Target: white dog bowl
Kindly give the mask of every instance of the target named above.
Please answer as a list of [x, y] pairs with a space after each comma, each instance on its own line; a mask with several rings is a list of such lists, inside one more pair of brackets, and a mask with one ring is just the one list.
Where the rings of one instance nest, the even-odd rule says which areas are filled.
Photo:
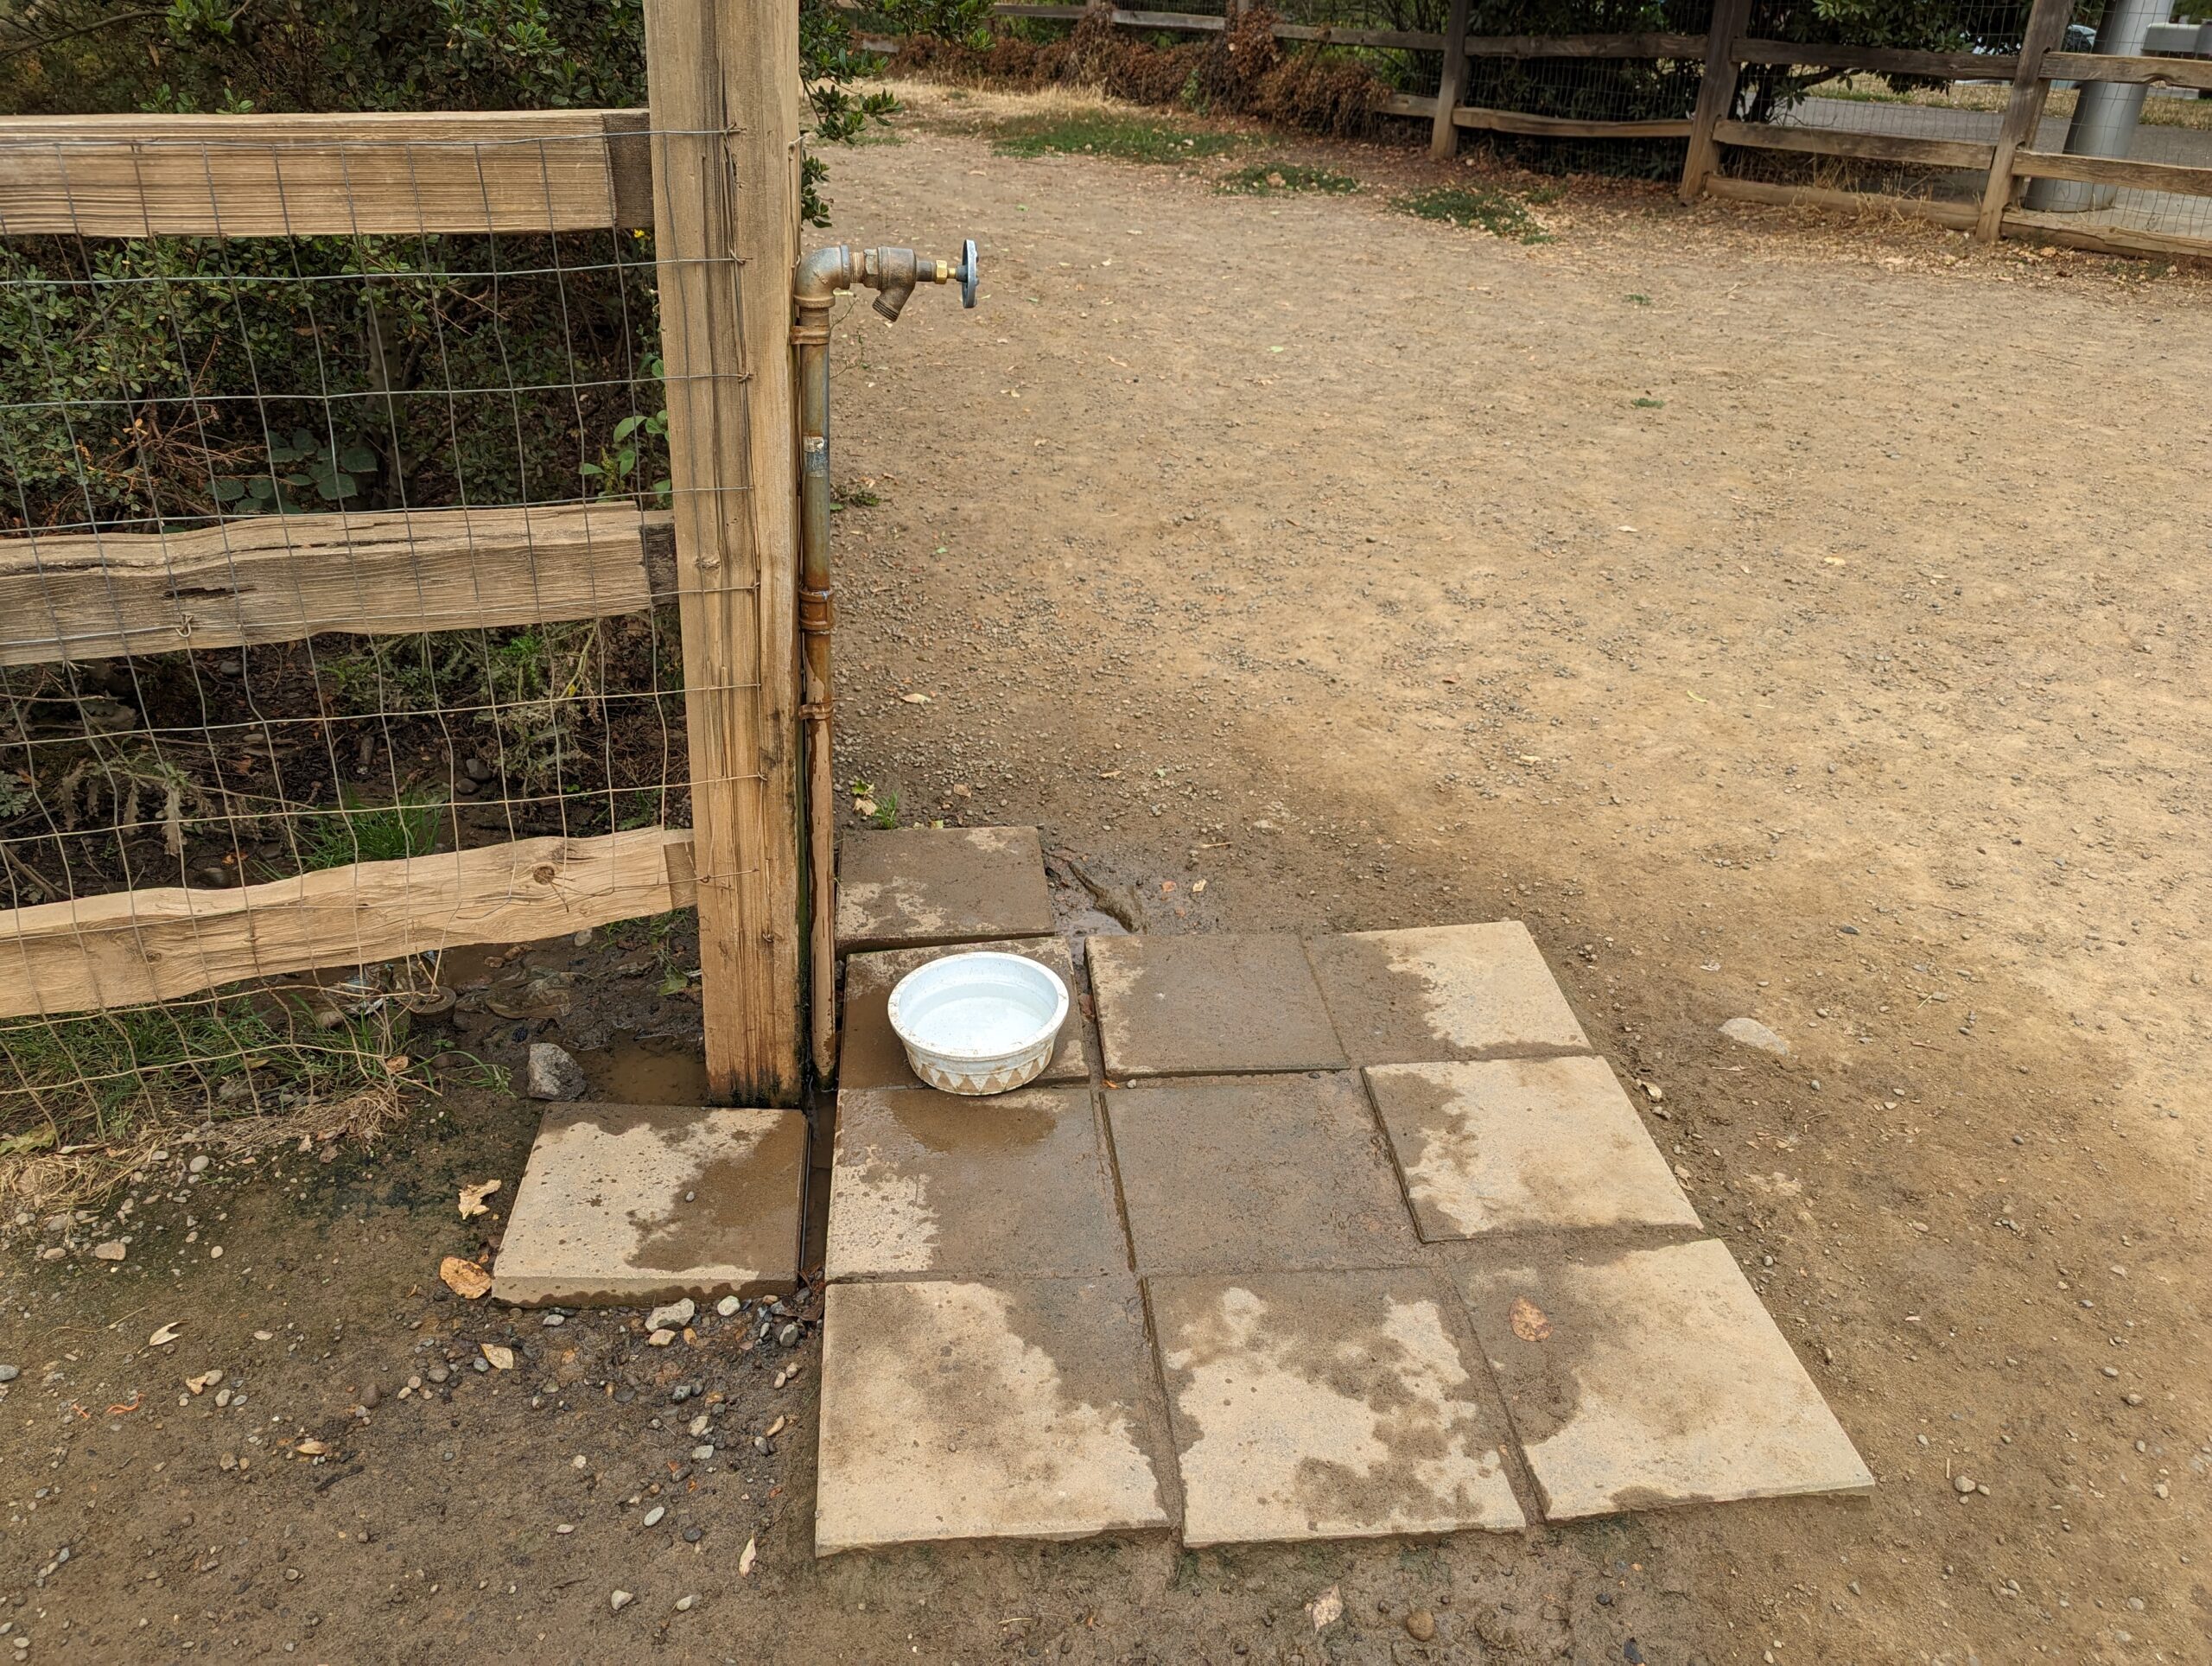
[[1052, 1056], [1070, 1004], [1067, 987], [1052, 969], [1021, 956], [985, 951], [949, 955], [921, 966], [900, 980], [889, 995], [889, 1019], [918, 1077], [941, 1091], [968, 1096], [992, 1095], [1016, 1089], [1040, 1075]]

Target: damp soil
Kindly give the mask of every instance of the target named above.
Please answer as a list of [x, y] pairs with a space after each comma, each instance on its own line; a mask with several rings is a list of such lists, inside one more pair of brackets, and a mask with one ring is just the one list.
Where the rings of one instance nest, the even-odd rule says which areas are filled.
[[[985, 301], [969, 315], [919, 296], [896, 328], [841, 308], [834, 349], [839, 407], [840, 775], [895, 791], [906, 817], [1039, 824], [1085, 929], [1325, 931], [1522, 918], [1623, 1079], [1708, 1226], [1742, 1264], [1878, 1478], [1872, 1497], [1693, 1507], [1503, 1535], [1185, 1553], [1162, 1537], [811, 1558], [815, 1342], [781, 1391], [775, 1339], [709, 1319], [696, 1348], [648, 1350], [636, 1314], [581, 1314], [561, 1327], [438, 1296], [439, 1256], [482, 1254], [502, 1218], [458, 1218], [460, 1184], [518, 1176], [535, 1108], [464, 1091], [423, 1107], [376, 1146], [143, 1184], [145, 1240], [122, 1265], [7, 1256], [0, 1341], [0, 1601], [38, 1659], [580, 1657], [651, 1646], [696, 1660], [2202, 1661], [2212, 1622], [2212, 1348], [2203, 1320], [2207, 703], [2202, 460], [2189, 427], [2212, 351], [2212, 287], [2185, 271], [1719, 204], [1683, 212], [1657, 188], [1579, 185], [1539, 209], [1554, 241], [1527, 245], [1398, 217], [1388, 196], [1440, 175], [1399, 152], [1281, 145], [1365, 182], [1353, 198], [1223, 197], [1203, 171], [1014, 157], [931, 124], [946, 97], [922, 88], [900, 142], [836, 156], [841, 235], [985, 245]], [[619, 1050], [677, 1043], [683, 998], [607, 968], [575, 967]], [[692, 1383], [723, 1396], [734, 1457], [686, 1474]], [[1717, 1028], [1746, 1014], [1788, 1039], [1786, 1059], [1742, 1049]], [[459, 1366], [430, 1402], [396, 1395], [434, 1350]], [[181, 1379], [219, 1367], [248, 1396], [219, 1412]], [[1317, 1636], [1306, 1606], [1334, 1587], [1344, 1617]], [[518, 1349], [513, 1372], [474, 1371], [483, 1341]]]

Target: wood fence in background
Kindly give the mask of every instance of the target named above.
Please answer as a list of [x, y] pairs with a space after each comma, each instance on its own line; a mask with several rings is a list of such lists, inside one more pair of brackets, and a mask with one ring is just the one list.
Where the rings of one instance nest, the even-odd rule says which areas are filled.
[[798, 9], [785, 0], [645, 0], [650, 111], [24, 118], [0, 121], [0, 238], [254, 238], [652, 229], [668, 405], [671, 511], [647, 513], [627, 503], [272, 515], [166, 535], [38, 534], [0, 539], [0, 665], [283, 641], [321, 633], [405, 633], [605, 617], [673, 601], [680, 614], [692, 826], [547, 838], [356, 864], [226, 891], [179, 887], [67, 899], [0, 912], [0, 1016], [61, 1014], [168, 999], [237, 981], [470, 944], [538, 938], [696, 902], [706, 1050], [712, 1090], [753, 1103], [794, 1104], [802, 1089], [804, 944], [796, 602], [798, 517], [789, 287], [800, 235]]
[[[1273, 33], [1284, 41], [1440, 54], [1439, 96], [1388, 95], [1379, 112], [1430, 122], [1433, 152], [1449, 156], [1465, 130], [1576, 141], [1684, 139], [1688, 147], [1680, 193], [1686, 202], [1704, 195], [1752, 202], [1889, 207], [1991, 240], [2012, 235], [2124, 255], [2166, 254], [2212, 257], [2212, 238], [2115, 226], [2069, 227], [2021, 214], [2018, 200], [2028, 180], [2043, 177], [2212, 198], [2212, 167], [2061, 154], [2036, 149], [2031, 142], [2054, 80], [2123, 82], [2212, 90], [2212, 60], [2061, 52], [2075, 0], [2036, 0], [2023, 51], [2014, 55], [1771, 41], [1746, 35], [1750, 0], [1717, 0], [1707, 34], [1623, 33], [1552, 36], [1471, 35], [1465, 0], [1453, 0], [1445, 33], [1399, 31], [1277, 22]], [[1738, 73], [1745, 67], [1779, 67], [2008, 84], [2012, 91], [1991, 141], [1860, 132], [1736, 118]], [[1705, 70], [1695, 112], [1682, 118], [1605, 120], [1529, 113], [1459, 102], [1469, 59], [1607, 59], [1696, 62]], [[1977, 200], [1909, 196], [1729, 178], [1720, 165], [1731, 148], [1974, 172], [1986, 181]], [[1102, 8], [1114, 26], [1138, 31], [1201, 34], [1224, 30], [1226, 16]], [[1076, 23], [1093, 7], [1001, 2], [993, 10], [1003, 17]], [[880, 35], [867, 43], [881, 51], [897, 44]]]

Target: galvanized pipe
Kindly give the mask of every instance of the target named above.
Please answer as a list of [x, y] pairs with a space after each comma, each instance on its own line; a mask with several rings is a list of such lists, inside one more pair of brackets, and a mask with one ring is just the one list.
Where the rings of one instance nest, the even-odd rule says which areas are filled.
[[[2063, 149], [2067, 155], [2125, 158], [2129, 156], [2149, 89], [2144, 83], [2081, 83]], [[2095, 38], [2094, 49], [2099, 55], [2137, 55], [2142, 53], [2152, 27], [2169, 21], [2175, 0], [2109, 0]], [[2111, 207], [2119, 192], [2115, 186], [2040, 178], [2031, 181], [2024, 202], [2029, 209], [2057, 213], [2084, 213]]]
[[801, 559], [798, 613], [803, 645], [801, 715], [805, 732], [810, 889], [810, 1017], [813, 1060], [817, 1078], [827, 1079], [836, 1071], [838, 1049], [835, 926], [836, 835], [832, 742], [830, 637], [833, 623], [829, 541], [830, 513], [829, 353], [830, 311], [836, 294], [860, 285], [878, 290], [875, 310], [894, 322], [918, 283], [960, 283], [965, 305], [975, 305], [976, 268], [974, 244], [969, 242], [959, 268], [896, 246], [855, 251], [842, 244], [818, 249], [798, 262], [793, 277], [795, 315], [791, 338], [798, 356], [801, 481]]

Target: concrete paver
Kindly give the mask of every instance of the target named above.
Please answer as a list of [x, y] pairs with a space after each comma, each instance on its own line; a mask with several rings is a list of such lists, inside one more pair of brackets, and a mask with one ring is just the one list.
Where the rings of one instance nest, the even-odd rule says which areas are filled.
[[1402, 1270], [1296, 1273], [1148, 1279], [1185, 1501], [1183, 1541], [1191, 1545], [1440, 1532], [1467, 1528], [1518, 1529], [1526, 1523], [1504, 1471], [1503, 1415], [1477, 1396], [1481, 1366], [1450, 1297], [1427, 1272]]
[[841, 1089], [921, 1088], [888, 1017], [889, 994], [902, 977], [924, 964], [950, 954], [988, 951], [1022, 955], [1052, 969], [1071, 989], [1070, 1010], [1053, 1056], [1035, 1082], [1044, 1085], [1089, 1082], [1089, 1049], [1070, 950], [1065, 938], [1052, 936], [971, 943], [851, 955], [846, 963], [838, 1081]]
[[1588, 1051], [1588, 1042], [1526, 927], [1516, 920], [1313, 938], [1308, 941], [1314, 969], [1343, 1046], [1356, 1065], [1433, 1062], [1503, 1052]]
[[832, 1281], [891, 1275], [925, 1275], [938, 1278], [1047, 1277], [1127, 1272], [1128, 1252], [1090, 1091], [1031, 1089], [979, 1100], [924, 1089], [842, 1091], [838, 1097], [838, 1127], [827, 1235], [826, 1275]]
[[1165, 1426], [1136, 1284], [1127, 1276], [1088, 1281], [890, 1282], [833, 1284], [826, 1296], [815, 1541], [817, 1555], [870, 1546], [990, 1537], [1065, 1539], [1169, 1524], [1161, 1472]]
[[1706, 1240], [1590, 1261], [1554, 1259], [1527, 1265], [1486, 1266], [1471, 1258], [1458, 1280], [1478, 1335], [1495, 1373], [1548, 1518], [1564, 1519], [1669, 1505], [1870, 1488], [1873, 1480], [1826, 1402], [1723, 1244]]
[[1196, 934], [1181, 936], [1090, 937], [1086, 946], [1107, 1075], [1112, 1078], [1340, 1068], [1345, 1059], [1300, 942], [1293, 936]]
[[841, 837], [836, 919], [838, 953], [1051, 934], [1056, 927], [1037, 830], [1029, 826], [960, 829], [916, 828], [845, 834]]
[[806, 1119], [795, 1110], [574, 1103], [547, 1110], [517, 1193], [494, 1268], [494, 1296], [524, 1305], [645, 1305], [675, 1298], [786, 1293], [795, 1288], [806, 1159]]
[[1139, 1272], [1148, 1274], [1405, 1265], [1419, 1258], [1420, 1245], [1363, 1094], [1355, 1077], [1333, 1073], [1166, 1083], [1109, 1091], [1104, 1098]]
[[1365, 1073], [1422, 1237], [1431, 1242], [1471, 1237], [1488, 1232], [1637, 1225], [1698, 1227], [1699, 1218], [1605, 1060], [1589, 1056], [1554, 1059], [1371, 1066]]

